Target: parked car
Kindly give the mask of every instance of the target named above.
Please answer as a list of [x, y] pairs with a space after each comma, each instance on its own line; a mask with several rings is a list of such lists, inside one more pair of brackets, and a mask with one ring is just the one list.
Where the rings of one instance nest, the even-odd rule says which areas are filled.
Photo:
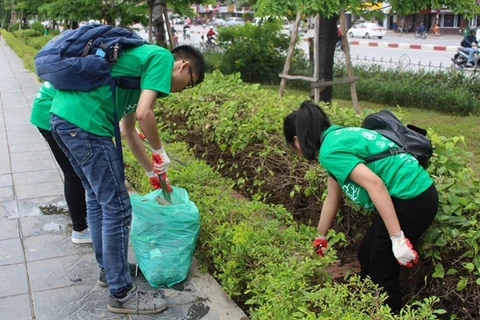
[[244, 19], [240, 17], [230, 17], [225, 20], [224, 26], [229, 27], [227, 26], [240, 25], [244, 25], [245, 23]]
[[215, 18], [217, 19], [213, 20], [208, 24], [211, 26], [217, 27], [220, 26], [224, 26], [225, 22], [226, 22], [225, 20], [220, 18]]
[[361, 23], [353, 25], [347, 32], [348, 36], [352, 38], [355, 37], [361, 37], [369, 39], [369, 38], [373, 37], [377, 37], [381, 40], [384, 35], [385, 37], [386, 32], [385, 28], [376, 23], [372, 23], [364, 22], [366, 23]]

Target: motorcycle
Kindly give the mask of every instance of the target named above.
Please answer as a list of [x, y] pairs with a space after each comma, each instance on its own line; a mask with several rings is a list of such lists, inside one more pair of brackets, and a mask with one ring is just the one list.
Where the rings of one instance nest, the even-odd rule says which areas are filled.
[[183, 31], [184, 39], [191, 39], [191, 33], [190, 28], [185, 28]]
[[473, 66], [471, 66], [467, 65], [469, 53], [465, 51], [463, 47], [457, 47], [456, 53], [452, 59], [451, 59], [454, 64], [454, 68], [455, 67], [459, 69], [468, 68], [475, 68], [480, 67], [480, 58], [479, 53], [480, 53], [478, 48], [474, 48], [475, 51], [473, 59]]
[[215, 40], [215, 35], [205, 35], [207, 36], [202, 35], [201, 38], [204, 43], [205, 46], [208, 47], [216, 47], [217, 45], [216, 41]]
[[417, 31], [415, 35], [415, 38], [418, 39], [418, 38], [426, 40], [425, 39], [427, 38], [427, 34], [424, 30], [424, 32], [419, 32]]

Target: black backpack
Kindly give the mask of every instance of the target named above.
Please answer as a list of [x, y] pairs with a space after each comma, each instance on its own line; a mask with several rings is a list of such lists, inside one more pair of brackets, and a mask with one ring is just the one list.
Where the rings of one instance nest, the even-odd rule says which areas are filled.
[[389, 110], [381, 110], [381, 111], [368, 115], [364, 120], [360, 127], [376, 131], [392, 141], [400, 147], [396, 148], [392, 148], [379, 154], [370, 157], [364, 160], [368, 163], [381, 159], [385, 157], [402, 153], [408, 153], [414, 156], [422, 167], [427, 169], [429, 165], [429, 161], [433, 152], [433, 148], [430, 140], [426, 137], [427, 131], [424, 129], [411, 125], [404, 126], [398, 118]]

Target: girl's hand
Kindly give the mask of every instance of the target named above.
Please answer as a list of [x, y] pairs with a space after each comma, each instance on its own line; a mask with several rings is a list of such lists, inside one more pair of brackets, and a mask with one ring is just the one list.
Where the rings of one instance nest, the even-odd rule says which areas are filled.
[[328, 245], [327, 241], [325, 236], [319, 235], [314, 239], [313, 243], [314, 249], [316, 254], [320, 256], [324, 256], [326, 252]]
[[390, 238], [392, 242], [392, 249], [395, 257], [400, 265], [407, 267], [411, 267], [418, 262], [418, 254], [413, 248], [409, 240], [404, 235], [402, 230], [399, 235], [391, 236]]

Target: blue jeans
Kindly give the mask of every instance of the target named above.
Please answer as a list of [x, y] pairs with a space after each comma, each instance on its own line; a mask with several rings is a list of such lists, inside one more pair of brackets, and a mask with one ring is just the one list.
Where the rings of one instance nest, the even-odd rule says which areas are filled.
[[128, 260], [128, 246], [132, 211], [128, 193], [124, 182], [122, 178], [119, 160], [112, 138], [98, 136], [85, 131], [73, 124], [53, 114], [50, 119], [53, 137], [68, 157], [74, 169], [82, 181], [87, 194], [87, 212], [88, 224], [91, 231], [93, 245], [96, 259], [100, 267], [105, 270], [106, 278], [111, 295], [121, 295], [127, 292], [132, 286], [132, 280]]
[[473, 58], [476, 51], [477, 53], [477, 49], [476, 48], [466, 47], [468, 48], [464, 48], [464, 50], [467, 54], [468, 52], [468, 63], [473, 63]]

